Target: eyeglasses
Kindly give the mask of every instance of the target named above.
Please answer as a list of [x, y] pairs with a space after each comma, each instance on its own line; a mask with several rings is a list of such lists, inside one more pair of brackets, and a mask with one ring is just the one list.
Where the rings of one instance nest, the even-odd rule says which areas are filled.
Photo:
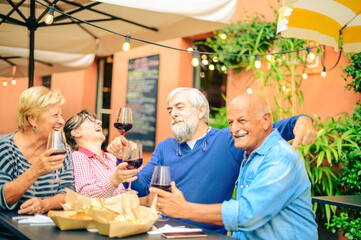
[[[205, 152], [207, 148], [208, 143], [207, 138], [208, 140], [208, 133], [210, 129], [210, 127], [208, 127], [207, 130], [207, 132], [204, 140], [203, 143], [202, 151]], [[182, 156], [181, 148], [179, 142], [177, 147], [176, 154], [176, 155], [180, 157]]]
[[80, 121], [82, 122], [78, 125], [80, 126], [85, 120], [86, 119], [87, 119], [92, 122], [96, 122], [97, 119], [93, 118], [88, 115], [87, 114], [83, 121]]

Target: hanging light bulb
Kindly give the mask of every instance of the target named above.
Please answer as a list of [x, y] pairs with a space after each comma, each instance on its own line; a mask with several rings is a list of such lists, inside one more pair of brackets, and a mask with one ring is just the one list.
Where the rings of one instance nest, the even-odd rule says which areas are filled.
[[326, 69], [324, 65], [323, 67], [323, 71], [322, 69], [321, 75], [322, 77], [326, 77], [327, 73], [326, 75]]
[[216, 67], [212, 64], [209, 65], [209, 70], [213, 71], [215, 68]]
[[223, 65], [221, 68], [221, 69], [224, 73], [227, 69], [226, 66]]
[[215, 57], [214, 56], [212, 60], [214, 61], [212, 62], [218, 62], [219, 60], [217, 56], [216, 56]]
[[14, 85], [16, 84], [16, 81], [14, 77], [11, 81], [11, 84]]
[[124, 51], [129, 51], [130, 47], [130, 36], [129, 34], [125, 36], [125, 39], [123, 43], [122, 48]]
[[188, 53], [189, 52], [193, 52], [193, 48], [192, 47], [188, 47], [190, 48], [187, 48]]
[[307, 61], [310, 62], [314, 61], [315, 59], [315, 55], [311, 50], [309, 47], [306, 48], [307, 52]]
[[256, 69], [260, 69], [262, 65], [260, 59], [259, 55], [257, 54], [256, 53], [255, 58], [254, 66]]
[[197, 67], [199, 64], [199, 54], [198, 50], [195, 49], [193, 52], [193, 55], [191, 63], [193, 67]]
[[203, 65], [208, 65], [209, 63], [210, 62], [206, 59], [203, 59], [202, 61]]
[[49, 8], [49, 10], [47, 14], [46, 14], [44, 18], [44, 22], [48, 25], [52, 24], [53, 22], [54, 16], [54, 12], [55, 8], [54, 5], [51, 5]]
[[203, 72], [201, 72], [200, 75], [201, 78], [204, 78], [205, 77], [205, 73]]
[[223, 33], [220, 33], [219, 36], [222, 40], [225, 40], [227, 37], [227, 35]]
[[252, 94], [253, 92], [253, 90], [249, 87], [247, 87], [247, 92], [248, 94]]
[[308, 78], [308, 74], [307, 73], [303, 73], [302, 76], [303, 79], [307, 79]]
[[7, 84], [7, 80], [4, 80], [3, 82], [3, 86], [5, 86], [6, 88]]

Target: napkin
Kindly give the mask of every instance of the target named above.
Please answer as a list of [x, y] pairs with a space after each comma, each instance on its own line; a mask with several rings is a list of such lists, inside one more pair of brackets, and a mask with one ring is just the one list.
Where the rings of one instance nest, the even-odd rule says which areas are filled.
[[34, 215], [36, 216], [16, 216], [11, 219], [13, 220], [17, 220], [18, 222], [18, 224], [30, 224], [30, 226], [34, 226], [51, 225], [55, 225], [53, 221], [52, 221], [50, 217], [38, 214]]
[[151, 235], [164, 233], [181, 232], [199, 232], [203, 230], [199, 228], [187, 228], [184, 226], [172, 226], [167, 224], [162, 227], [158, 228], [157, 228], [154, 226], [153, 226], [151, 231], [147, 231], [149, 232], [147, 233]]

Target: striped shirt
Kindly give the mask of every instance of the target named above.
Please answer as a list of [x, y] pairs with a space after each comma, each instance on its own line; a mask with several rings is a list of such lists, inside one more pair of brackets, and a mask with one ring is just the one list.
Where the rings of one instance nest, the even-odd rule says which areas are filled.
[[71, 153], [69, 148], [63, 163], [63, 167], [57, 171], [59, 172], [60, 183], [51, 183], [51, 180], [54, 180], [56, 176], [56, 171], [51, 172], [40, 176], [26, 192], [18, 202], [10, 206], [5, 202], [4, 189], [5, 184], [16, 179], [31, 167], [31, 163], [28, 162], [13, 140], [14, 133], [0, 136], [0, 210], [12, 210], [19, 207], [21, 204], [29, 199], [37, 197], [37, 198], [44, 199], [49, 198], [59, 193], [67, 194], [65, 188], [68, 188], [74, 191], [74, 183], [73, 168], [71, 158]]
[[74, 168], [74, 172], [75, 184], [76, 192], [86, 196], [93, 197], [101, 197], [105, 198], [117, 195], [125, 191], [123, 184], [119, 184], [119, 186], [115, 187], [111, 184], [110, 180], [110, 176], [116, 171], [116, 157], [109, 153], [103, 153], [103, 159], [99, 156], [89, 150], [83, 148], [79, 148], [78, 151], [73, 152], [72, 155]]

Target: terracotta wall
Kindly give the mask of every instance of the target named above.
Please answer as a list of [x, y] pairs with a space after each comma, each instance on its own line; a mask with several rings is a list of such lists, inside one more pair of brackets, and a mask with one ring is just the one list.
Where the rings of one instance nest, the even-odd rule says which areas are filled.
[[[95, 63], [92, 66], [85, 70], [65, 73], [52, 74], [52, 84], [51, 88], [60, 90], [66, 99], [66, 102], [63, 107], [63, 116], [65, 120], [74, 114], [85, 108], [95, 110], [96, 83], [97, 71]], [[23, 78], [21, 79], [17, 79], [17, 83], [14, 86], [10, 84], [6, 87], [0, 85], [0, 135], [12, 132], [17, 130], [16, 111], [19, 97], [22, 91], [28, 88], [28, 78]], [[38, 77], [34, 79], [34, 86], [42, 85], [42, 77]]]
[[[152, 55], [159, 54], [160, 58], [158, 88], [156, 135], [156, 144], [165, 139], [172, 136], [170, 125], [170, 119], [167, 111], [166, 100], [167, 96], [172, 89], [179, 87], [191, 87], [193, 82], [191, 62], [192, 55], [187, 53], [158, 47], [151, 45], [135, 48], [127, 52], [119, 52], [114, 55], [113, 64], [113, 72], [112, 93], [111, 106], [112, 112], [111, 121], [113, 121], [116, 109], [126, 104], [127, 75], [128, 69], [128, 63], [129, 59], [137, 58]], [[187, 49], [191, 45], [190, 41], [178, 38], [161, 42], [159, 43], [165, 45], [183, 49]], [[110, 133], [109, 138], [112, 139], [119, 135], [115, 128], [110, 128]], [[143, 157], [145, 163], [150, 159], [151, 153], [145, 153]]]

